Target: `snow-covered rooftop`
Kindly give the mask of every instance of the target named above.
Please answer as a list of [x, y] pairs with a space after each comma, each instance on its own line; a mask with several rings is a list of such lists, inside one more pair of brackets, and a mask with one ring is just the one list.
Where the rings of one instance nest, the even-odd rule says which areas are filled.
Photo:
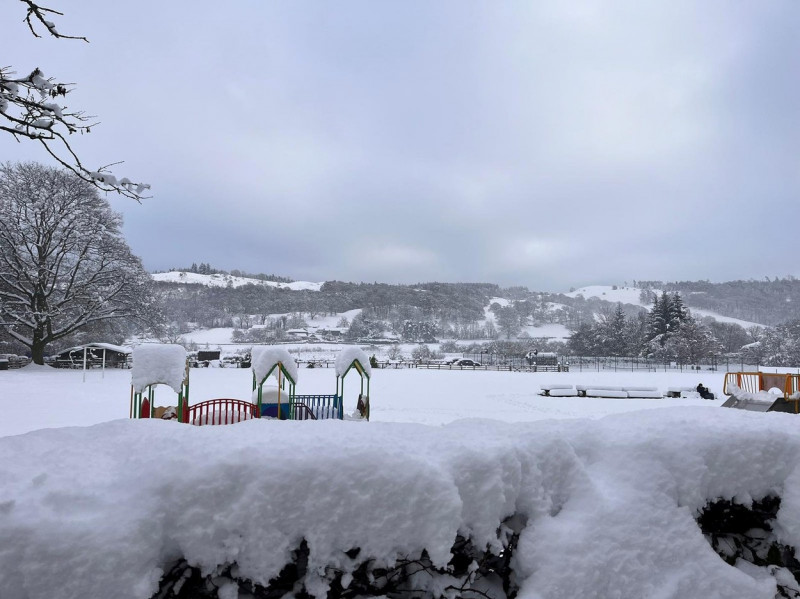
[[83, 351], [84, 348], [93, 349], [91, 348], [104, 349], [120, 353], [127, 354], [132, 353], [132, 348], [106, 343], [88, 343], [83, 345], [73, 347], [63, 350], [58, 353], [63, 353], [77, 351]]
[[335, 371], [337, 376], [342, 376], [356, 359], [364, 369], [367, 378], [371, 377], [372, 370], [369, 358], [365, 352], [360, 347], [352, 346], [341, 350], [337, 356], [335, 363]]
[[[278, 346], [257, 346], [253, 348], [251, 355], [251, 367], [257, 382], [262, 382], [263, 380], [278, 363], [281, 363], [288, 374], [296, 384], [298, 381], [298, 368], [295, 360], [286, 348]], [[277, 378], [278, 374], [277, 368], [272, 374]]]
[[148, 385], [159, 384], [165, 384], [171, 387], [176, 393], [180, 393], [185, 374], [187, 354], [182, 346], [174, 344], [144, 344], [138, 346], [133, 350], [132, 385], [136, 393], [142, 392]]

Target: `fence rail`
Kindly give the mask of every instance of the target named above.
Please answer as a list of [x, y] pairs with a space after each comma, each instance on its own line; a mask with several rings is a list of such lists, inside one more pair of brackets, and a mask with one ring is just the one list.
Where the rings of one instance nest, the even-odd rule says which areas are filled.
[[[800, 368], [778, 368], [755, 364], [748, 364], [740, 359], [723, 356], [713, 356], [696, 363], [656, 360], [638, 357], [619, 357], [560, 356], [560, 363], [555, 365], [529, 364], [524, 357], [484, 353], [482, 354], [464, 354], [464, 357], [479, 362], [482, 366], [466, 366], [444, 363], [440, 361], [380, 360], [372, 368], [385, 369], [407, 369], [524, 372], [580, 372], [584, 371], [647, 372], [666, 372], [670, 371], [683, 372], [696, 372], [764, 371], [793, 370], [800, 375]], [[298, 360], [299, 367], [333, 368], [336, 363], [332, 360]]]

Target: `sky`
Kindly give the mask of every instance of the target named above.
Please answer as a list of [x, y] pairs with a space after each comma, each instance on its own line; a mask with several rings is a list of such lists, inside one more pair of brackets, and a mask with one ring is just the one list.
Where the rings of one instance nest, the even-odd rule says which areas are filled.
[[[555, 291], [592, 284], [620, 284], [637, 280], [728, 280], [799, 275], [796, 246], [800, 184], [800, 4], [792, 0], [735, 3], [712, 0], [568, 2], [424, 1], [258, 2], [53, 0], [45, 5], [66, 13], [54, 20], [61, 33], [87, 36], [90, 42], [33, 38], [23, 21], [24, 4], [3, 6], [0, 63], [25, 73], [38, 66], [49, 76], [77, 84], [66, 103], [98, 117], [100, 125], [73, 145], [91, 168], [123, 160], [113, 174], [152, 184], [152, 197], [140, 203], [109, 194], [109, 202], [124, 215], [126, 240], [150, 271], [206, 262], [217, 268], [279, 274], [300, 280], [489, 282]], [[0, 135], [0, 161], [52, 160], [35, 144]]]

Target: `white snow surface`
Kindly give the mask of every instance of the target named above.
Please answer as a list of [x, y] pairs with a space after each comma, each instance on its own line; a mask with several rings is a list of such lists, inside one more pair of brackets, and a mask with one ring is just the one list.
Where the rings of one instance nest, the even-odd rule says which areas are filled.
[[[597, 386], [614, 385], [692, 386], [700, 374], [660, 373], [523, 373], [384, 370], [372, 392], [372, 423], [329, 421], [289, 422], [255, 420], [221, 427], [194, 427], [171, 421], [128, 419], [127, 371], [90, 371], [85, 384], [79, 372], [31, 366], [0, 373], [0, 476], [0, 591], [2, 599], [151, 598], [164, 569], [181, 557], [209, 573], [235, 561], [241, 576], [263, 583], [279, 572], [303, 538], [309, 543], [309, 577], [326, 565], [349, 571], [356, 565], [343, 552], [354, 547], [387, 560], [427, 550], [435, 564], [444, 566], [457, 533], [470, 535], [477, 546], [497, 543], [496, 528], [512, 513], [528, 517], [513, 560], [522, 599], [596, 598], [773, 599], [775, 580], [756, 566], [731, 567], [714, 553], [693, 518], [708, 501], [724, 497], [746, 503], [777, 491], [783, 499], [774, 527], [782, 543], [800, 546], [800, 441], [796, 415], [719, 409], [720, 400], [677, 399], [643, 400], [537, 397], [538, 385], [555, 380]], [[250, 371], [243, 369], [193, 369], [192, 402], [215, 396], [249, 397]], [[309, 394], [333, 386], [334, 370], [308, 369]], [[703, 383], [719, 394], [723, 375], [703, 373]]]
[[[280, 362], [294, 382], [298, 383], [298, 369], [295, 360], [285, 347], [277, 346], [256, 346], [252, 348], [251, 359], [251, 367], [257, 382], [261, 383], [273, 367]], [[277, 380], [278, 374], [277, 369], [273, 373]]]
[[357, 359], [362, 366], [368, 378], [372, 376], [372, 370], [369, 358], [364, 350], [356, 346], [349, 346], [342, 349], [338, 354], [335, 363], [335, 371], [337, 376], [343, 376], [352, 363]]
[[[528, 516], [514, 561], [522, 586], [519, 597], [722, 597], [773, 598], [775, 583], [732, 568], [715, 555], [692, 516], [712, 498], [758, 498], [778, 488], [788, 501], [775, 522], [785, 543], [800, 544], [800, 470], [796, 467], [800, 444], [793, 416], [767, 419], [729, 409], [650, 410], [596, 421], [583, 420], [509, 424], [485, 420], [462, 421], [442, 427], [372, 423], [250, 421], [223, 427], [193, 427], [172, 422], [121, 420], [88, 428], [56, 429], [0, 439], [0, 507], [0, 596], [12, 599], [52, 597], [55, 588], [60, 598], [110, 597], [147, 599], [155, 592], [162, 570], [180, 556], [208, 573], [235, 561], [242, 576], [263, 584], [279, 572], [304, 537], [310, 546], [309, 572], [330, 564], [346, 571], [354, 565], [344, 554], [345, 548], [360, 547], [364, 555], [384, 556], [388, 560], [427, 549], [434, 563], [444, 567], [457, 532], [470, 534], [477, 546], [496, 543], [495, 529], [512, 513]], [[264, 457], [241, 466], [243, 456]]]
[[141, 393], [148, 385], [159, 384], [165, 384], [172, 388], [176, 393], [180, 393], [185, 374], [187, 355], [186, 350], [182, 346], [175, 344], [142, 344], [133, 349], [133, 362], [131, 376], [131, 383], [136, 393]]
[[249, 284], [273, 287], [281, 289], [300, 290], [319, 291], [324, 282], [295, 281], [288, 283], [279, 282], [220, 274], [209, 275], [182, 271], [172, 271], [164, 273], [156, 273], [151, 275], [153, 280], [165, 282], [199, 284], [211, 287], [239, 287]]

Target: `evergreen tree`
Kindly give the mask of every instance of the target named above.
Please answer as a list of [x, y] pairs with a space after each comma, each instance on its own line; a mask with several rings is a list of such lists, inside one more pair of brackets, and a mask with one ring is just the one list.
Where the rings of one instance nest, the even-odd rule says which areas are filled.
[[669, 309], [669, 319], [671, 332], [677, 331], [683, 323], [687, 322], [690, 318], [690, 314], [688, 309], [683, 302], [679, 293], [675, 292], [670, 298]]
[[606, 350], [604, 354], [614, 356], [622, 356], [628, 354], [628, 343], [626, 337], [626, 318], [621, 303], [618, 303], [612, 316], [605, 324], [606, 334]]

